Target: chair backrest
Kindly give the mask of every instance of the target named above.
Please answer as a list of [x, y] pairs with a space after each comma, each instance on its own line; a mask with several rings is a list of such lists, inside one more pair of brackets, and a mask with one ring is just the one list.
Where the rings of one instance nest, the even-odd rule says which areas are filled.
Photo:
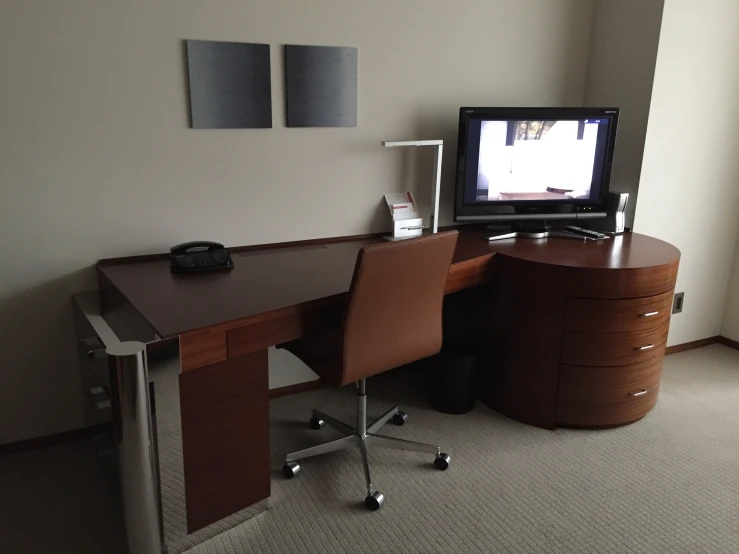
[[343, 352], [342, 385], [362, 379], [438, 353], [442, 344], [442, 311], [444, 290], [458, 236], [457, 230], [412, 239], [378, 244], [363, 248], [358, 256], [345, 318]]

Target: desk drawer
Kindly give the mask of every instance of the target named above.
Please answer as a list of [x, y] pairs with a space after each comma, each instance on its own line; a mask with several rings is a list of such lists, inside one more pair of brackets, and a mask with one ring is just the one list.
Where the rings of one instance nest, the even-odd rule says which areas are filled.
[[615, 366], [639, 363], [650, 359], [663, 357], [666, 344], [669, 323], [666, 323], [657, 328], [626, 333], [579, 333], [565, 332], [562, 347], [562, 363], [571, 365], [592, 366]]
[[670, 317], [672, 305], [673, 290], [660, 295], [643, 298], [616, 300], [599, 300], [572, 298], [567, 301], [565, 327], [567, 331], [590, 333], [615, 333], [651, 329], [666, 323]]
[[556, 413], [556, 422], [561, 425], [584, 426], [598, 427], [630, 423], [646, 415], [655, 406], [661, 376], [662, 358], [656, 358], [644, 363], [613, 367], [603, 367], [561, 366]]

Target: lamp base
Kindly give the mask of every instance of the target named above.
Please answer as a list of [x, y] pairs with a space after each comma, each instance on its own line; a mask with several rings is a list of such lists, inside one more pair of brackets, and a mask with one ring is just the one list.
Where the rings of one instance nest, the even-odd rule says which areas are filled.
[[431, 235], [431, 231], [428, 229], [424, 229], [421, 234], [412, 236], [395, 237], [388, 235], [383, 236], [383, 240], [392, 242], [397, 241], [407, 240], [409, 239], [418, 238], [422, 236]]

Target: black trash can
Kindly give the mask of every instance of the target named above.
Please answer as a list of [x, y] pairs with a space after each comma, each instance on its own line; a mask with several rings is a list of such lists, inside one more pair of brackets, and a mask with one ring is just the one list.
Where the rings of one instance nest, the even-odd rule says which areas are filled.
[[477, 358], [470, 350], [462, 349], [449, 349], [441, 352], [433, 361], [432, 396], [432, 407], [441, 412], [451, 414], [461, 414], [469, 412], [474, 408], [475, 400], [475, 391], [474, 382]]

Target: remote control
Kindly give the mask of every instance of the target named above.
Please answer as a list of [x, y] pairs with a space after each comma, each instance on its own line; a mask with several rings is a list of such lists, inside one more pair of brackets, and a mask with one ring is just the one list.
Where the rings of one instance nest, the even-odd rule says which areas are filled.
[[570, 225], [564, 227], [564, 230], [574, 233], [582, 235], [596, 240], [605, 239], [609, 238], [608, 235], [595, 231], [575, 226]]

